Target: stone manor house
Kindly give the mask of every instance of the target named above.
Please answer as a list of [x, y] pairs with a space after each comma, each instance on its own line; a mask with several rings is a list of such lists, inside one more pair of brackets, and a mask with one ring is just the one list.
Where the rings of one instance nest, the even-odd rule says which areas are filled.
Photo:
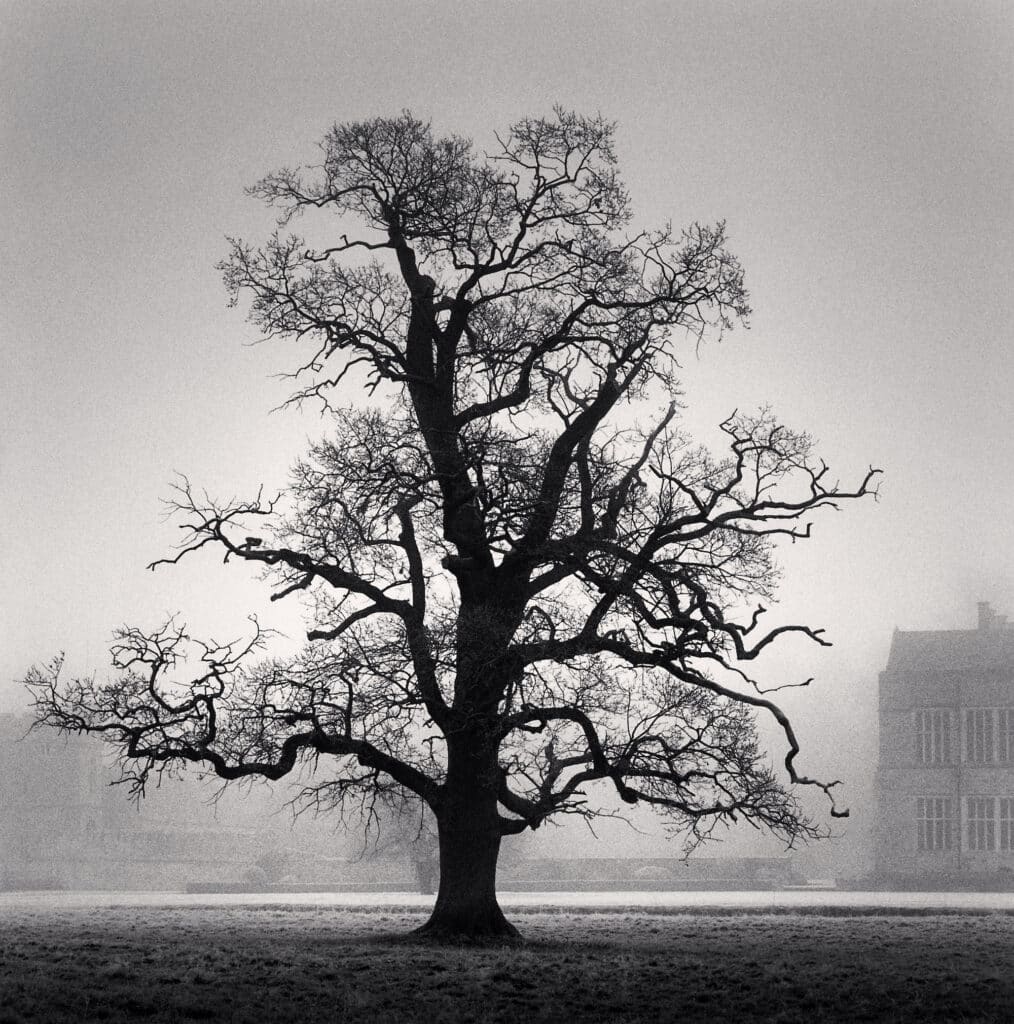
[[920, 632], [894, 631], [886, 670], [880, 675], [879, 696], [880, 750], [877, 778], [878, 816], [874, 869], [883, 882], [927, 888], [931, 886], [1008, 887], [1014, 884], [1014, 628], [985, 602], [979, 604], [976, 629]]
[[284, 801], [290, 794], [285, 787], [253, 787], [215, 799], [219, 787], [184, 778], [153, 786], [140, 807], [132, 806], [124, 787], [109, 785], [119, 774], [111, 767], [108, 748], [91, 737], [64, 737], [49, 729], [30, 730], [29, 716], [0, 713], [0, 889], [68, 888], [73, 889], [176, 889], [195, 881], [230, 881], [242, 879], [251, 872], [328, 878], [348, 873], [332, 823], [302, 817], [295, 825]]

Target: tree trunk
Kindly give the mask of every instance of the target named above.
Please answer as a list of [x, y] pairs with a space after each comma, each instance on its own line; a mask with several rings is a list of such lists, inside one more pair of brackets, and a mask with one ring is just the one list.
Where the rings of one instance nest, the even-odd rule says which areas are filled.
[[501, 840], [496, 792], [491, 783], [496, 769], [480, 772], [467, 770], [455, 771], [453, 754], [449, 762], [444, 804], [438, 817], [439, 845], [439, 885], [436, 903], [430, 918], [417, 932], [422, 935], [453, 940], [497, 939], [514, 942], [520, 938], [517, 929], [506, 920], [497, 900], [496, 889], [496, 872]]

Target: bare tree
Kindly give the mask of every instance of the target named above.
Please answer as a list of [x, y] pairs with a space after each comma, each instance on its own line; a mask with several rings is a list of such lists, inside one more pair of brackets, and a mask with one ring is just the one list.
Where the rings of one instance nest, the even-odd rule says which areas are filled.
[[[435, 821], [426, 804], [419, 802], [409, 803], [394, 807], [379, 805], [377, 801], [370, 800], [365, 820], [359, 822], [363, 829], [364, 839], [363, 854], [366, 859], [395, 858], [406, 860], [411, 867], [419, 892], [428, 895], [434, 894], [439, 873], [439, 840]], [[356, 820], [346, 815], [344, 824], [355, 826]]]
[[[126, 775], [139, 792], [153, 774], [196, 763], [227, 780], [319, 770], [307, 798], [339, 809], [352, 799], [418, 799], [431, 810], [439, 831], [440, 882], [428, 932], [455, 935], [515, 935], [496, 902], [495, 880], [500, 841], [560, 814], [595, 814], [587, 787], [604, 783], [621, 802], [652, 805], [694, 841], [723, 821], [743, 819], [792, 843], [823, 831], [803, 813], [790, 784], [819, 787], [831, 797], [833, 787], [796, 771], [797, 741], [787, 716], [757, 683], [749, 667], [780, 635], [799, 634], [825, 646], [822, 629], [760, 624], [778, 576], [772, 553], [779, 538], [808, 538], [811, 512], [872, 493], [876, 469], [848, 489], [833, 480], [806, 436], [783, 427], [768, 413], [732, 416], [722, 424], [728, 450], [716, 458], [681, 430], [675, 358], [681, 346], [720, 334], [750, 313], [740, 265], [727, 249], [723, 225], [629, 233], [628, 199], [617, 173], [611, 123], [558, 110], [553, 117], [517, 122], [485, 156], [457, 136], [440, 137], [410, 114], [336, 126], [324, 137], [320, 166], [272, 173], [249, 191], [280, 211], [279, 229], [262, 248], [234, 240], [222, 270], [234, 301], [249, 296], [252, 321], [268, 336], [310, 345], [294, 374], [293, 403], [319, 399], [334, 423], [329, 438], [314, 446], [279, 499], [219, 504], [182, 482], [174, 502], [187, 533], [171, 563], [207, 547], [265, 568], [278, 597], [303, 595], [314, 619], [303, 654], [285, 661], [250, 658], [265, 636], [232, 645], [198, 644], [173, 623], [153, 633], [126, 628], [115, 641], [113, 681], [59, 680], [59, 663], [30, 673], [38, 720], [71, 731], [97, 733], [120, 747]], [[755, 712], [771, 714], [785, 734], [784, 783], [757, 748]], [[301, 214], [324, 219], [313, 231], [332, 231], [332, 245], [317, 249], [287, 230]], [[172, 676], [188, 649], [202, 665], [186, 682]]]

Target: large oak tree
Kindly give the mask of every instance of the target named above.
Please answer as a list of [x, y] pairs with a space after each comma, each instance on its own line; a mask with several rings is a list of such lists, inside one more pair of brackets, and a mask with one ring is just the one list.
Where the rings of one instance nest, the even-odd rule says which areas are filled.
[[[727, 450], [714, 457], [682, 429], [675, 359], [681, 351], [744, 320], [749, 312], [741, 265], [727, 249], [723, 225], [631, 232], [628, 198], [617, 172], [611, 123], [560, 111], [514, 124], [487, 155], [459, 136], [440, 136], [409, 114], [335, 126], [323, 140], [320, 166], [272, 173], [249, 191], [280, 211], [278, 231], [261, 247], [234, 240], [222, 268], [232, 299], [250, 301], [252, 320], [266, 336], [302, 345], [291, 402], [320, 399], [330, 418], [330, 432], [295, 469], [289, 489], [275, 500], [217, 503], [182, 483], [174, 499], [187, 537], [170, 563], [206, 548], [265, 568], [279, 596], [303, 595], [313, 618], [304, 652], [286, 660], [257, 655], [265, 634], [232, 645], [200, 644], [173, 622], [154, 632], [129, 627], [116, 636], [113, 679], [60, 679], [58, 662], [29, 674], [41, 723], [100, 735], [120, 748], [124, 773], [140, 791], [153, 774], [194, 764], [230, 781], [316, 770], [304, 796], [331, 809], [361, 799], [415, 800], [431, 811], [439, 832], [440, 889], [427, 931], [454, 935], [514, 935], [496, 902], [495, 877], [501, 841], [560, 814], [595, 814], [594, 786], [607, 786], [620, 802], [653, 806], [692, 839], [731, 819], [746, 820], [790, 842], [821, 831], [800, 808], [793, 786], [832, 787], [796, 771], [797, 741], [788, 718], [757, 683], [750, 666], [779, 635], [796, 633], [825, 645], [821, 630], [802, 625], [762, 626], [777, 575], [772, 551], [780, 538], [808, 538], [811, 512], [871, 493], [875, 470], [847, 489], [834, 482], [806, 436], [782, 427], [768, 414], [732, 416], [722, 424]], [[772, 715], [785, 736], [784, 773], [780, 779], [758, 748], [754, 715]], [[289, 232], [304, 214], [325, 248]]]

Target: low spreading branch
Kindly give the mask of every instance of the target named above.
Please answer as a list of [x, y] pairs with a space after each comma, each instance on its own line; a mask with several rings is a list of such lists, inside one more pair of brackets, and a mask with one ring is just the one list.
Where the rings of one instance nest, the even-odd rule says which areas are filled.
[[[197, 765], [227, 781], [317, 772], [304, 789], [309, 805], [339, 808], [402, 796], [430, 807], [439, 832], [443, 872], [437, 910], [450, 930], [460, 927], [463, 880], [479, 861], [491, 894], [499, 841], [558, 815], [613, 813], [598, 797], [654, 807], [693, 844], [722, 824], [743, 821], [793, 843], [822, 835], [796, 794], [815, 788], [829, 799], [831, 817], [844, 816], [831, 783], [803, 773], [797, 732], [771, 694], [789, 684], [762, 680], [764, 655], [788, 637], [830, 646], [824, 627], [767, 619], [779, 579], [779, 545], [810, 540], [823, 514], [876, 495], [880, 470], [871, 467], [850, 484], [837, 482], [808, 435], [786, 427], [768, 410], [733, 414], [721, 424], [725, 450], [714, 454], [687, 437], [680, 400], [679, 355], [748, 321], [749, 298], [723, 223], [629, 233], [629, 200], [619, 176], [611, 122], [558, 109], [551, 117], [521, 119], [484, 155], [459, 136], [441, 136], [410, 114], [333, 126], [315, 167], [271, 173], [249, 191], [278, 213], [278, 230], [261, 246], [234, 239], [221, 268], [232, 301], [244, 300], [261, 335], [297, 344], [290, 401], [321, 400], [329, 435], [313, 445], [278, 498], [218, 502], [180, 480], [169, 506], [183, 533], [180, 546], [151, 569], [217, 552], [230, 567], [255, 567], [272, 586], [272, 600], [299, 599], [309, 615], [306, 649], [282, 661], [268, 656], [266, 629], [233, 644], [201, 643], [173, 621], [151, 631], [127, 626], [114, 637], [112, 679], [64, 678], [61, 659], [28, 673], [39, 724], [102, 736], [119, 751], [125, 780], [140, 795], [151, 777]], [[782, 732], [782, 770], [772, 770], [758, 744], [754, 715], [770, 716]], [[285, 231], [300, 215], [340, 233], [317, 247]], [[498, 911], [473, 916], [495, 931]]]

